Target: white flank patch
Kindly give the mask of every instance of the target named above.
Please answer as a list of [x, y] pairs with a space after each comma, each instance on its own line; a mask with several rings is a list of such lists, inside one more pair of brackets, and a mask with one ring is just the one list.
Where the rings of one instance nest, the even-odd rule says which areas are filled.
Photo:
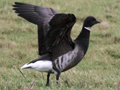
[[92, 29], [89, 27], [83, 27], [87, 30], [90, 31]]
[[42, 72], [46, 72], [52, 70], [52, 62], [50, 61], [37, 61], [33, 63], [25, 64], [25, 65], [21, 67], [21, 69], [25, 69], [30, 67], [38, 71]]

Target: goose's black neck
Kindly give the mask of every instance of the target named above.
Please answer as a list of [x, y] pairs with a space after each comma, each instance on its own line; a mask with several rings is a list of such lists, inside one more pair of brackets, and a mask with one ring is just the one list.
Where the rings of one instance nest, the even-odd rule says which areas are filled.
[[84, 53], [85, 54], [87, 50], [89, 45], [90, 31], [88, 30], [83, 26], [82, 31], [81, 32], [75, 40], [76, 44], [78, 44], [80, 46]]

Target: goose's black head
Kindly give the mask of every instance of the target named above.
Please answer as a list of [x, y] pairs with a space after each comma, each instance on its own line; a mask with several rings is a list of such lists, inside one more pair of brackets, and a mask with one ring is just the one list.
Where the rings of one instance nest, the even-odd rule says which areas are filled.
[[84, 27], [91, 27], [96, 24], [99, 23], [100, 23], [100, 22], [96, 20], [93, 16], [88, 16], [84, 21]]

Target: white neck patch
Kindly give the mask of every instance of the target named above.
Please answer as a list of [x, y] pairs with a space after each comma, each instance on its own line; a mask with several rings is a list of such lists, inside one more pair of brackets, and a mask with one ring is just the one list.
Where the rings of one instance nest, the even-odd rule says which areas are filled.
[[91, 29], [91, 27], [84, 27], [86, 30], [90, 31]]

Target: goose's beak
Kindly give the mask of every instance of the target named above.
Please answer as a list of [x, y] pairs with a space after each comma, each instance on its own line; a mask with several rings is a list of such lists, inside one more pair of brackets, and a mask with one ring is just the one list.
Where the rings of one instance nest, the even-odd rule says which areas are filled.
[[100, 21], [96, 21], [96, 25], [98, 23], [102, 23]]

